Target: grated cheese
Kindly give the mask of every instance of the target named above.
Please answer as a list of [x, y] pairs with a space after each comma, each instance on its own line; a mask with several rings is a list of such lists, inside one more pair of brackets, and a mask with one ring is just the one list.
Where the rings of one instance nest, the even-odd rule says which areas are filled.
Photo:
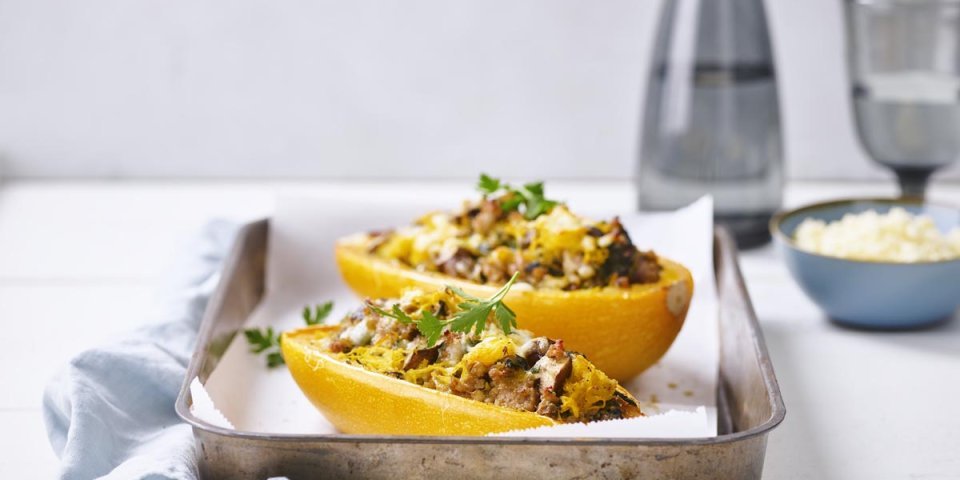
[[898, 206], [883, 214], [871, 210], [856, 214], [846, 214], [841, 220], [828, 223], [815, 219], [805, 219], [796, 230], [795, 239], [798, 247], [804, 250], [830, 256], [856, 260], [908, 263], [947, 260], [960, 258], [960, 229], [956, 228], [947, 234], [941, 232], [930, 217], [925, 215], [915, 216]]

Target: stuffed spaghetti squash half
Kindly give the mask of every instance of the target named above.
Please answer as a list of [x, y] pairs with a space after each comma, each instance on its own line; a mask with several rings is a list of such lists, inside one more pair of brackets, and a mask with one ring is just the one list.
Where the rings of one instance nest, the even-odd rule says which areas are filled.
[[450, 284], [474, 295], [487, 296], [515, 273], [520, 278], [508, 297], [509, 304], [517, 313], [521, 328], [552, 338], [563, 338], [569, 347], [585, 354], [599, 368], [618, 380], [625, 381], [654, 364], [668, 349], [682, 327], [692, 297], [693, 283], [690, 272], [678, 263], [637, 248], [619, 220], [593, 221], [572, 213], [566, 205], [545, 198], [541, 182], [515, 188], [483, 175], [478, 188], [484, 193], [479, 201], [467, 201], [459, 211], [427, 213], [411, 225], [391, 230], [357, 234], [339, 240], [335, 248], [336, 262], [347, 285], [362, 297], [394, 298], [410, 287], [434, 290]]
[[312, 326], [283, 334], [281, 345], [285, 361], [299, 388], [340, 432], [360, 434], [477, 435], [565, 423], [636, 417], [642, 414], [635, 399], [615, 381], [591, 364], [583, 355], [565, 350], [564, 341], [532, 336], [530, 332], [513, 329], [512, 310], [501, 302], [505, 288], [486, 301], [449, 288], [428, 293], [411, 289], [398, 301], [375, 300], [349, 314], [339, 325]]

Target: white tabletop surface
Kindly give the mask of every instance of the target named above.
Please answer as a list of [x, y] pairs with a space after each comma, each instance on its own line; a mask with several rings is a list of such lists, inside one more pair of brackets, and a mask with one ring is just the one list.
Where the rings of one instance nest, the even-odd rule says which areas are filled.
[[[371, 194], [435, 195], [444, 199], [460, 197], [464, 186], [448, 183], [389, 185], [378, 184], [191, 182], [10, 182], [0, 185], [0, 322], [6, 334], [0, 357], [0, 478], [51, 478], [57, 470], [57, 459], [47, 443], [39, 407], [44, 383], [73, 355], [156, 318], [150, 315], [155, 289], [181, 245], [209, 218], [250, 219], [269, 214], [275, 195], [330, 189], [342, 190], [346, 195]], [[844, 329], [829, 323], [789, 278], [784, 266], [770, 246], [741, 255], [742, 267], [768, 343], [787, 408], [786, 421], [770, 435], [764, 477], [789, 479], [960, 478], [960, 322], [956, 319], [931, 330], [901, 333], [866, 333]], [[895, 190], [888, 184], [804, 183], [787, 187], [785, 205], [794, 206], [817, 200], [856, 195], [891, 195]], [[549, 186], [557, 197], [576, 202], [633, 206], [633, 193], [628, 184], [612, 183], [557, 183]], [[960, 204], [960, 184], [936, 187], [931, 197]]]

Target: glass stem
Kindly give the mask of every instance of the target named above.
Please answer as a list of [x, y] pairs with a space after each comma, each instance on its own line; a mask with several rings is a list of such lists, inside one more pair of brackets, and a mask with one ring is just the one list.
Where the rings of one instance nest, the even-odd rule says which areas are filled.
[[901, 193], [901, 197], [906, 198], [924, 199], [929, 178], [934, 171], [934, 168], [924, 167], [898, 167], [894, 169], [898, 178]]

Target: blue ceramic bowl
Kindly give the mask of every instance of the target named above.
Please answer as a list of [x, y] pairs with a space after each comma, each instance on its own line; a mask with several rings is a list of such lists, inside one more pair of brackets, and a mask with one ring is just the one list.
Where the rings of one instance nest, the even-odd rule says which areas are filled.
[[960, 225], [960, 212], [957, 208], [905, 199], [854, 199], [820, 203], [775, 215], [770, 224], [772, 236], [792, 275], [809, 297], [837, 322], [858, 327], [881, 329], [895, 329], [921, 327], [950, 317], [960, 304], [960, 260], [908, 263], [849, 260], [817, 254], [799, 249], [793, 240], [795, 231], [804, 219], [813, 218], [828, 222], [838, 220], [846, 213], [858, 213], [872, 209], [882, 213], [899, 206], [915, 215], [922, 214], [930, 216], [941, 231], [946, 232]]

